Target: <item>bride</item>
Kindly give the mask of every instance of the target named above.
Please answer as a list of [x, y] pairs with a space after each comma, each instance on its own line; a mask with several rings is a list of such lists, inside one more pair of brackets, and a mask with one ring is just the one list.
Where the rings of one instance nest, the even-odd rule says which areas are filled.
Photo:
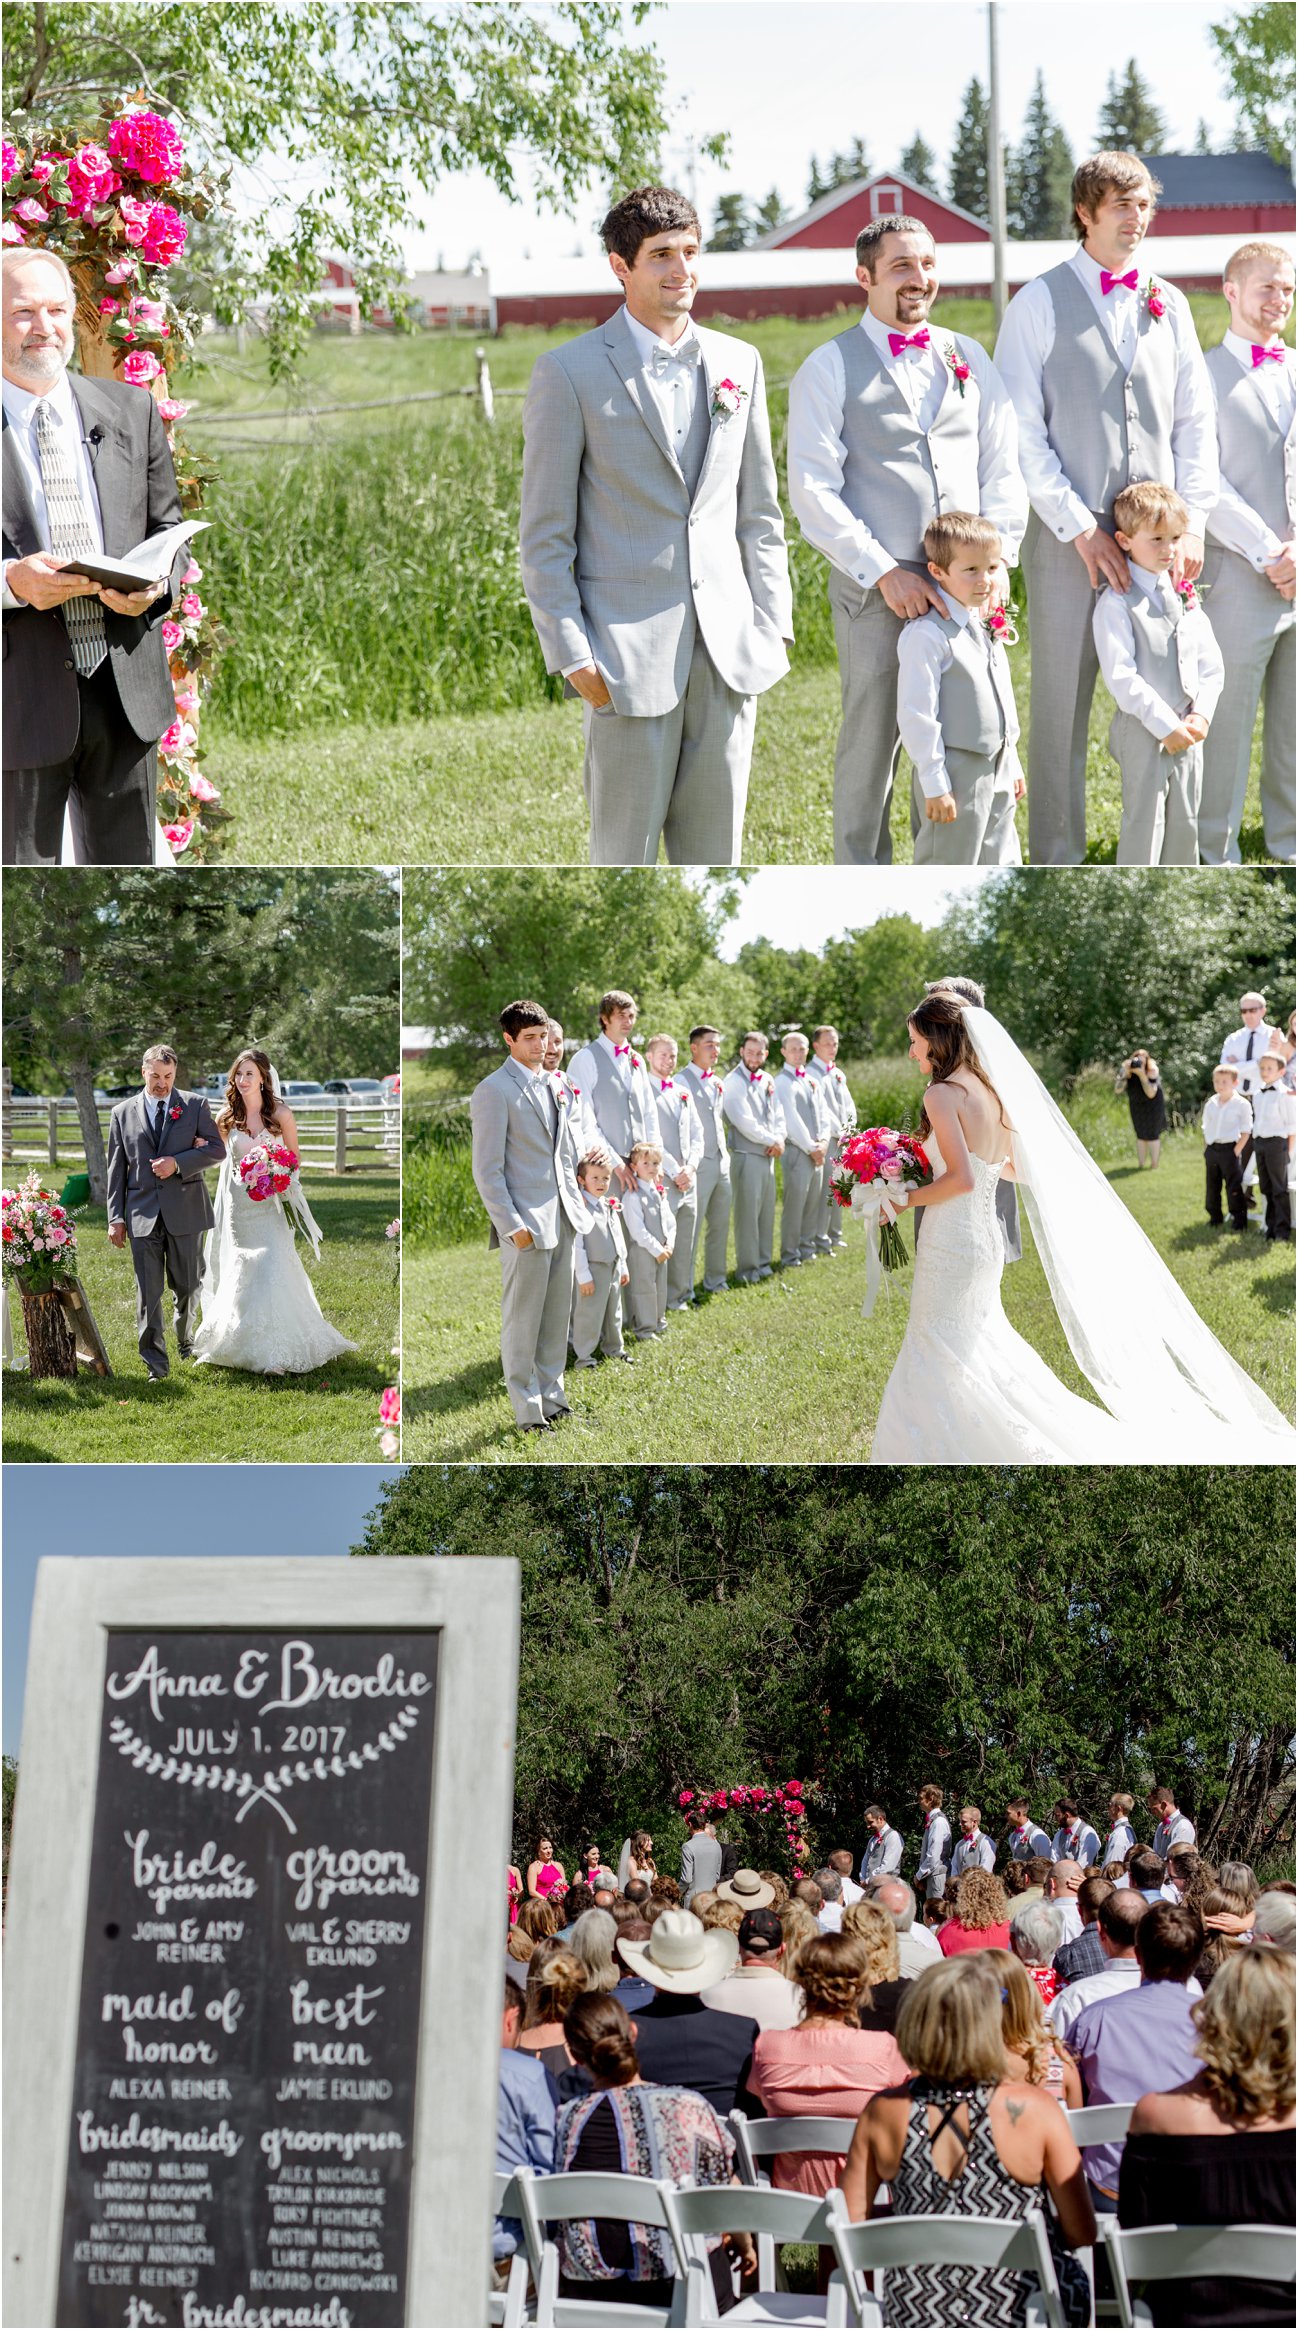
[[227, 1147], [215, 1198], [215, 1223], [205, 1242], [200, 1326], [194, 1340], [194, 1360], [264, 1374], [305, 1374], [355, 1346], [326, 1322], [295, 1248], [293, 1215], [318, 1254], [320, 1233], [307, 1205], [296, 1170], [286, 1194], [255, 1201], [246, 1192], [238, 1171], [239, 1163], [258, 1142], [272, 1137], [296, 1152], [299, 1138], [292, 1114], [281, 1098], [276, 1074], [264, 1051], [249, 1049], [239, 1054], [229, 1074], [225, 1103], [215, 1119]]
[[[909, 1019], [910, 1055], [930, 1077], [920, 1129], [934, 1168], [934, 1182], [909, 1194], [909, 1204], [928, 1209], [916, 1256], [908, 1327], [882, 1401], [871, 1452], [872, 1463], [1294, 1462], [1298, 1439], [1279, 1411], [1217, 1343], [1007, 1033], [991, 1014], [941, 990], [926, 997]], [[1006, 1319], [999, 1290], [1006, 1252], [995, 1200], [1002, 1177], [1018, 1181], [1062, 1327], [1075, 1359], [1103, 1406], [1070, 1392]]]

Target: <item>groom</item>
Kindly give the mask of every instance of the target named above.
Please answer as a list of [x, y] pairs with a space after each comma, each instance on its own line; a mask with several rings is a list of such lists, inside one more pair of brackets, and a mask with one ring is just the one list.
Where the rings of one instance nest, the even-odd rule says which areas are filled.
[[543, 355], [533, 369], [525, 408], [521, 536], [522, 580], [548, 669], [583, 699], [592, 864], [656, 864], [661, 840], [672, 863], [740, 863], [756, 697], [786, 674], [792, 630], [791, 590], [760, 358], [750, 345], [692, 323], [701, 245], [698, 215], [689, 200], [667, 188], [643, 186], [613, 206], [600, 232], [626, 302], [608, 322]]
[[177, 1057], [171, 1047], [159, 1043], [143, 1054], [143, 1091], [114, 1107], [110, 1123], [107, 1171], [108, 1237], [118, 1250], [129, 1240], [136, 1281], [139, 1348], [151, 1381], [162, 1380], [169, 1372], [162, 1313], [164, 1282], [173, 1290], [176, 1336], [182, 1360], [191, 1357], [203, 1268], [201, 1241], [215, 1219], [203, 1174], [224, 1159], [226, 1149], [204, 1098], [175, 1092]]

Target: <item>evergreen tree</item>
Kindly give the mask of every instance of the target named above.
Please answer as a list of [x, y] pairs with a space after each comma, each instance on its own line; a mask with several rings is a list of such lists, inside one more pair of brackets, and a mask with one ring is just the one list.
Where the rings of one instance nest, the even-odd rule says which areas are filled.
[[1060, 239], [1068, 234], [1071, 216], [1071, 185], [1074, 163], [1065, 132], [1050, 112], [1042, 74], [1039, 70], [1025, 116], [1023, 138], [1012, 159], [1007, 186], [1008, 223], [1011, 234], [1022, 240]]
[[1193, 150], [1196, 154], [1207, 155], [1213, 152], [1210, 130], [1206, 118], [1200, 117], [1197, 126]]
[[989, 208], [987, 154], [988, 103], [986, 93], [980, 81], [974, 76], [966, 88], [949, 166], [949, 190], [952, 201], [976, 217], [986, 222]]
[[937, 155], [917, 129], [911, 142], [901, 155], [900, 170], [918, 185], [936, 194], [940, 192], [937, 177]]
[[1167, 133], [1165, 120], [1133, 56], [1121, 77], [1115, 72], [1110, 74], [1104, 103], [1099, 117], [1097, 139], [1100, 149], [1146, 154], [1162, 152]]
[[858, 136], [853, 139], [849, 152], [843, 157], [844, 169], [843, 183], [857, 182], [870, 176], [871, 166], [867, 148], [864, 139]]
[[752, 224], [746, 197], [740, 192], [728, 192], [718, 198], [713, 226], [706, 247], [710, 252], [735, 252], [746, 248], [751, 238]]
[[785, 223], [788, 215], [777, 188], [772, 187], [762, 202], [758, 205], [754, 214], [754, 224], [759, 235], [773, 232]]
[[831, 182], [823, 177], [817, 157], [813, 153], [810, 162], [807, 199], [809, 204], [815, 204], [828, 190]]

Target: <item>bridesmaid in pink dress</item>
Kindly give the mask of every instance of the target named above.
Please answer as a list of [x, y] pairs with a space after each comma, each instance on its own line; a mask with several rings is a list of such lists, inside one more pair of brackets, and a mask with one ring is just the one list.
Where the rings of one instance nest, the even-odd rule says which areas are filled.
[[523, 1879], [520, 1871], [515, 1865], [510, 1864], [507, 1871], [507, 1891], [509, 1910], [509, 1923], [512, 1928], [517, 1923], [519, 1903], [523, 1895]]
[[557, 1891], [566, 1889], [567, 1881], [563, 1867], [554, 1860], [552, 1840], [547, 1836], [540, 1836], [537, 1842], [536, 1854], [529, 1864], [526, 1877], [526, 1890], [528, 1897], [546, 1901]]

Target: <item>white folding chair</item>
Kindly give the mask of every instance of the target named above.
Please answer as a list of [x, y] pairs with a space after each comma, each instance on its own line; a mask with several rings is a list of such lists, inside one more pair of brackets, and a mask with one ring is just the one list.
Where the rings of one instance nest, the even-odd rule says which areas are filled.
[[[782, 2153], [799, 2152], [846, 2156], [857, 2124], [853, 2119], [798, 2117], [750, 2119], [737, 2108], [729, 2114], [729, 2124], [736, 2139], [738, 2171], [745, 2185], [768, 2188], [771, 2180], [763, 2165]], [[773, 2287], [775, 2278], [774, 2243], [769, 2235], [758, 2234], [759, 2278], [762, 2287]]]
[[[612, 2326], [627, 2325], [629, 2330], [666, 2330], [683, 2319], [688, 2256], [678, 2248], [665, 2208], [665, 2187], [654, 2180], [620, 2174], [566, 2172], [541, 2177], [526, 2168], [517, 2171], [515, 2181], [536, 2290], [535, 2324], [543, 2326], [567, 2326], [567, 2330], [612, 2330]], [[573, 2299], [559, 2294], [560, 2255], [546, 2228], [566, 2220], [601, 2218], [665, 2229], [671, 2245], [675, 2280], [669, 2305], [654, 2307], [622, 2303], [599, 2294], [599, 2285], [592, 2282], [590, 2298]]]
[[1079, 2148], [1100, 2144], [1114, 2143], [1126, 2139], [1135, 2101], [1081, 2107], [1065, 2111], [1070, 2130]]
[[[760, 2265], [763, 2238], [772, 2258], [783, 2243], [829, 2244], [826, 2197], [774, 2191], [762, 2186], [734, 2186], [664, 2188], [665, 2206], [680, 2248], [689, 2254], [685, 2324], [692, 2326], [718, 2323], [820, 2326], [819, 2330], [847, 2324], [847, 2301], [841, 2277], [835, 2270], [827, 2298], [775, 2289], [773, 2263], [767, 2276]], [[758, 2284], [722, 2317], [718, 2311], [705, 2240], [727, 2232], [747, 2232], [757, 2236], [759, 2248]]]
[[1125, 2326], [1151, 2324], [1152, 2314], [1144, 2300], [1131, 2298], [1131, 2281], [1171, 2281], [1202, 2277], [1238, 2281], [1294, 2282], [1298, 2241], [1288, 2227], [1238, 2225], [1207, 2227], [1173, 2225], [1125, 2230], [1113, 2217], [1101, 2221], [1118, 2304], [1118, 2321]]
[[[525, 2249], [516, 2251], [510, 2259], [507, 2289], [503, 2292], [492, 2290], [489, 2297], [489, 2324], [492, 2330], [517, 2330], [531, 2319], [527, 2309], [528, 2259]], [[522, 2219], [522, 2205], [515, 2177], [507, 2172], [497, 2171], [495, 2175], [493, 2213], [495, 2217]]]
[[[987, 2217], [934, 2213], [856, 2224], [847, 2222], [841, 2195], [830, 2195], [827, 2221], [839, 2268], [843, 2274], [852, 2321], [874, 2325], [879, 2319], [876, 2302], [887, 2312], [887, 2271], [904, 2266], [1003, 2270], [1035, 2275], [1040, 2295], [1029, 2299], [1026, 2320], [1031, 2325], [1049, 2324], [1061, 2330], [1065, 2320], [1041, 2210], [1030, 2209], [1022, 2219], [1005, 2220]], [[868, 2271], [880, 2276], [872, 2301], [865, 2293], [862, 2278]]]

